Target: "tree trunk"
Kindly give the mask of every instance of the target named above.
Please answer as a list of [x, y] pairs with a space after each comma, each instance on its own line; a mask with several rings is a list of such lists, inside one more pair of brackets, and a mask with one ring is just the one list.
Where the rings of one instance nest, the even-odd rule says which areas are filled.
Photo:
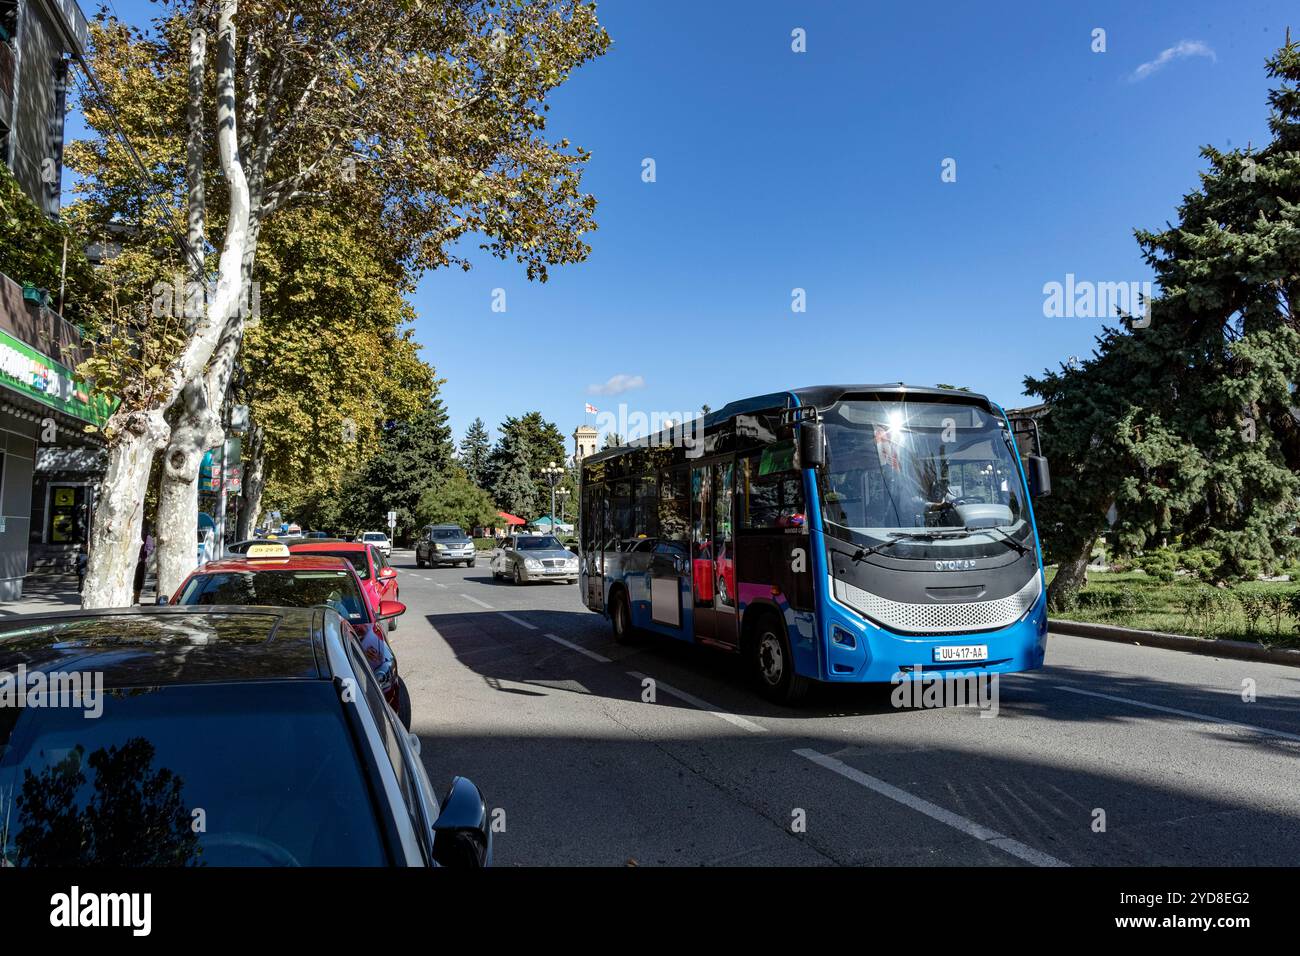
[[1048, 589], [1047, 602], [1049, 610], [1055, 612], [1066, 611], [1074, 607], [1077, 602], [1079, 592], [1087, 585], [1087, 567], [1090, 560], [1094, 542], [1094, 538], [1088, 538], [1079, 548], [1073, 557], [1059, 563], [1056, 575]]
[[262, 452], [262, 429], [258, 426], [254, 426], [251, 431], [248, 446], [248, 455], [243, 477], [242, 503], [239, 514], [237, 535], [240, 540], [246, 540], [253, 537], [253, 530], [257, 527], [260, 516], [262, 494], [264, 486], [264, 458]]
[[158, 505], [157, 531], [158, 547], [158, 594], [172, 594], [197, 565], [198, 491], [197, 480], [204, 454], [208, 449], [220, 445], [224, 437], [218, 417], [209, 404], [205, 384], [200, 380], [187, 385], [182, 395], [180, 412], [173, 425], [171, 437], [164, 453]]
[[109, 449], [106, 473], [98, 486], [82, 606], [88, 608], [126, 607], [132, 604], [134, 574], [140, 549], [144, 504], [154, 455], [166, 440], [168, 429], [161, 410], [127, 414], [120, 423], [121, 431]]

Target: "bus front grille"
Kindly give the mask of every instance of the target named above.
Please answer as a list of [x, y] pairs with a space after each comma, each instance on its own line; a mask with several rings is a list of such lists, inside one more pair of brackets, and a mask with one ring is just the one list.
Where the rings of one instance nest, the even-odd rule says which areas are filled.
[[837, 579], [833, 587], [837, 599], [854, 608], [885, 628], [902, 633], [921, 634], [946, 634], [967, 633], [998, 629], [1015, 623], [1034, 605], [1041, 592], [1040, 576], [1036, 571], [1029, 581], [1017, 593], [1001, 599], [963, 603], [911, 603], [892, 601]]

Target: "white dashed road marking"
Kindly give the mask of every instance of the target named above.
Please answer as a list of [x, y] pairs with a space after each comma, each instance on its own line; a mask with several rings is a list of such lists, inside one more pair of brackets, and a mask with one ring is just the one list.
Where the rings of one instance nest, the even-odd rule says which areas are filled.
[[485, 609], [494, 610], [493, 606], [472, 596], [461, 593], [459, 596]]
[[538, 630], [537, 626], [506, 612], [498, 612], [504, 617], [514, 623], [529, 630]]
[[[700, 710], [752, 733], [763, 733], [767, 730], [760, 725], [731, 713], [721, 710], [714, 705], [686, 692], [682, 691], [654, 678], [649, 678], [655, 681], [655, 688], [688, 703]], [[647, 676], [639, 672], [628, 671], [628, 675], [639, 681], [647, 680]]]
[[1089, 691], [1063, 685], [1054, 685], [1056, 689], [1080, 695], [1103, 699], [1132, 706], [1175, 715], [1272, 736], [1292, 741], [1300, 742], [1300, 735], [1230, 720], [1209, 715], [1139, 701], [1127, 698]]
[[869, 775], [838, 760], [810, 749], [797, 749], [793, 752], [874, 792], [1001, 850], [1033, 865], [1043, 867], [1064, 867], [1068, 864], [1036, 849], [940, 807], [924, 799]]
[[547, 633], [543, 635], [548, 639], [577, 652], [591, 659], [604, 663], [612, 663], [611, 659], [566, 640], [550, 633]]

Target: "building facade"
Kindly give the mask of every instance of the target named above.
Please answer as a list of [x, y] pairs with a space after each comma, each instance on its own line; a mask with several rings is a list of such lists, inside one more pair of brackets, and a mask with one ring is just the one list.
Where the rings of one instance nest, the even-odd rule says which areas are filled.
[[[0, 274], [0, 601], [20, 598], [24, 577], [33, 566], [51, 564], [70, 566], [79, 547], [86, 544], [97, 482], [104, 472], [104, 444], [87, 433], [86, 426], [102, 424], [111, 410], [109, 401], [93, 394], [75, 375], [76, 366], [88, 356], [79, 331], [50, 307], [50, 298], [36, 290], [24, 291], [25, 277]], [[82, 57], [89, 36], [86, 19], [74, 0], [0, 0], [0, 158], [23, 191], [44, 214], [55, 219], [60, 210], [66, 96], [72, 63]]]
[[88, 23], [75, 0], [0, 0], [0, 157], [34, 201], [47, 215], [57, 216], [60, 206], [65, 111], [72, 59], [83, 57], [88, 41]]

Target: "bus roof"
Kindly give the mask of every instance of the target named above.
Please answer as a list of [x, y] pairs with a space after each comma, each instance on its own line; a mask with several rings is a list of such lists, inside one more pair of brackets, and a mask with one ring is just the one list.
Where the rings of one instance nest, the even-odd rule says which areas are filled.
[[[730, 402], [704, 417], [703, 427], [707, 430], [736, 416], [776, 408], [811, 407], [824, 408], [834, 404], [847, 395], [862, 393], [893, 393], [945, 399], [960, 398], [964, 400], [990, 404], [986, 395], [959, 389], [913, 386], [900, 382], [891, 383], [824, 385], [810, 386], [759, 395]], [[602, 450], [585, 458], [584, 463], [593, 463], [618, 456], [629, 449], [655, 444], [660, 434], [639, 439], [632, 443]]]

